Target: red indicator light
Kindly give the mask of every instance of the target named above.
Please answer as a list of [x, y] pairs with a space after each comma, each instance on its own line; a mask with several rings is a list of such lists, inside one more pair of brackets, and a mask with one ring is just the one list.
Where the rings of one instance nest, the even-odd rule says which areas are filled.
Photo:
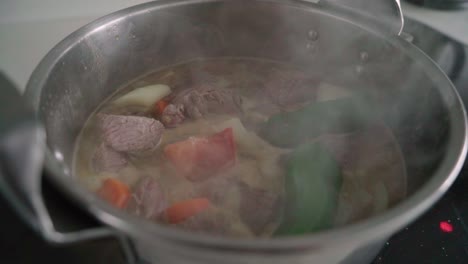
[[449, 223], [445, 221], [441, 221], [439, 224], [440, 229], [444, 232], [449, 233], [453, 231], [453, 226]]

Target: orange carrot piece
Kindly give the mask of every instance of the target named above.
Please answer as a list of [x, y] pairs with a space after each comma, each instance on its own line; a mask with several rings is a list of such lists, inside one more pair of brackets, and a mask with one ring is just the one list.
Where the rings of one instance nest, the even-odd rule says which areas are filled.
[[112, 178], [108, 178], [104, 180], [100, 188], [98, 189], [97, 194], [100, 197], [118, 208], [125, 208], [127, 204], [130, 197], [130, 191], [128, 186], [118, 180]]
[[181, 222], [192, 216], [193, 216], [209, 208], [211, 203], [208, 199], [204, 198], [196, 198], [182, 201], [174, 204], [165, 210], [166, 219], [169, 223], [174, 224]]
[[159, 100], [159, 101], [155, 103], [154, 111], [156, 116], [161, 116], [165, 108], [168, 106], [169, 102], [165, 100]]

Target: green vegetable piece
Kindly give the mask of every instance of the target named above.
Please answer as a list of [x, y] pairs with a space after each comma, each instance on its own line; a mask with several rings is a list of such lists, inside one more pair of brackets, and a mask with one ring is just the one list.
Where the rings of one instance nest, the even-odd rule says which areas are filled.
[[364, 126], [376, 117], [375, 113], [376, 109], [372, 109], [363, 94], [326, 101], [315, 102], [308, 105], [301, 109], [291, 112], [284, 112], [270, 117], [262, 126], [260, 130], [260, 136], [272, 144], [281, 147], [294, 147], [308, 140], [313, 139], [325, 133], [343, 133], [355, 131]]
[[318, 143], [312, 143], [301, 147], [295, 150], [291, 155], [287, 165], [286, 184], [286, 196], [285, 207], [281, 224], [274, 235], [293, 235], [309, 233], [330, 227], [337, 206], [338, 194], [341, 187], [342, 176], [339, 165], [330, 152]]

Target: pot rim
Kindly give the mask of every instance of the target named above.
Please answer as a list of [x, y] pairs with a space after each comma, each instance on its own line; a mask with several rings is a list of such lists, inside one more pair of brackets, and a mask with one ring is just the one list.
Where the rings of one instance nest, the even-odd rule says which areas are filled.
[[[213, 248], [224, 250], [272, 251], [281, 253], [303, 251], [328, 245], [348, 242], [352, 243], [357, 241], [356, 236], [370, 241], [380, 237], [386, 237], [410, 222], [414, 220], [434, 204], [447, 190], [455, 180], [463, 165], [467, 152], [468, 144], [467, 135], [467, 121], [466, 112], [458, 92], [448, 78], [436, 64], [418, 48], [397, 36], [385, 36], [386, 41], [404, 51], [407, 55], [425, 69], [428, 77], [435, 83], [444, 102], [448, 109], [450, 120], [450, 137], [446, 154], [440, 165], [431, 178], [413, 194], [394, 207], [376, 216], [348, 225], [307, 235], [291, 237], [282, 237], [266, 239], [236, 239], [191, 233], [158, 225], [123, 212], [108, 205], [77, 184], [68, 171], [64, 171], [64, 167], [55, 157], [52, 150], [47, 148], [46, 152], [45, 167], [49, 179], [81, 206], [88, 211], [100, 221], [134, 238], [150, 242], [157, 240], [182, 244], [188, 246]], [[98, 19], [73, 32], [53, 48], [41, 61], [35, 69], [28, 82], [24, 96], [31, 102], [37, 114], [39, 109], [42, 90], [51, 71], [62, 56], [82, 39], [108, 24], [129, 16], [134, 16], [144, 12], [154, 11], [172, 6], [209, 2], [228, 1], [226, 0], [161, 0], [135, 6], [121, 10]], [[298, 0], [279, 1], [275, 0], [256, 0], [263, 2], [275, 2], [279, 4], [290, 4], [304, 1]], [[338, 18], [349, 23], [348, 19]], [[370, 31], [367, 27], [362, 29]]]

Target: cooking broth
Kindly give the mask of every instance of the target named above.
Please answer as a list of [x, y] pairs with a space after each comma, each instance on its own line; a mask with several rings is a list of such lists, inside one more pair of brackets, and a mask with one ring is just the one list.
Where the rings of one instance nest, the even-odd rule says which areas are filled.
[[154, 222], [195, 232], [237, 237], [264, 237], [302, 234], [351, 223], [382, 212], [403, 199], [406, 193], [406, 175], [404, 162], [399, 147], [390, 130], [372, 111], [367, 111], [362, 90], [358, 93], [350, 87], [340, 87], [311, 78], [304, 72], [292, 66], [269, 61], [240, 58], [225, 58], [192, 61], [163, 69], [139, 79], [110, 98], [89, 118], [77, 142], [74, 163], [74, 173], [88, 189], [116, 207]]

